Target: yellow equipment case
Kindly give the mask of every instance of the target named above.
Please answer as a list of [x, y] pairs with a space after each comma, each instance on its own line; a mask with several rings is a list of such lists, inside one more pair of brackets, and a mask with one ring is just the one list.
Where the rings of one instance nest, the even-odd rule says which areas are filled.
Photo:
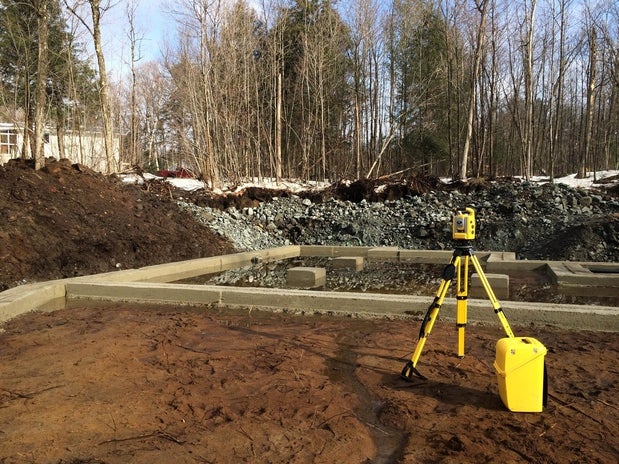
[[547, 351], [544, 345], [535, 339], [528, 337], [509, 337], [498, 340], [496, 347], [496, 358], [494, 364], [497, 375], [500, 396], [504, 404], [511, 412], [541, 412], [546, 404], [547, 392], [547, 382], [544, 359]]

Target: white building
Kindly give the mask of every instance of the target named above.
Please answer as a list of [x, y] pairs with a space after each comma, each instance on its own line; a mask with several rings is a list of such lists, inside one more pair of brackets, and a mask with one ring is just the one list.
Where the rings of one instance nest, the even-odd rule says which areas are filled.
[[[108, 164], [106, 160], [104, 138], [102, 132], [98, 131], [78, 130], [66, 130], [64, 136], [65, 157], [75, 163], [79, 163], [99, 172], [108, 173]], [[24, 128], [16, 124], [0, 122], [0, 164], [4, 164], [13, 158], [20, 157], [24, 144]], [[46, 131], [44, 138], [44, 156], [59, 159], [60, 155], [58, 135], [55, 131]], [[112, 171], [117, 171], [120, 161], [120, 146], [121, 138], [118, 134], [113, 136], [113, 150]]]

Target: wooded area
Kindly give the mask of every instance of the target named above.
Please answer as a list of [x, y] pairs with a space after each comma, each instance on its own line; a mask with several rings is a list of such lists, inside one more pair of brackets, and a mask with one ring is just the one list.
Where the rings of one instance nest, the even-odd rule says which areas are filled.
[[[33, 141], [40, 140], [42, 124], [60, 131], [99, 128], [110, 138], [113, 131], [124, 135], [122, 162], [152, 170], [177, 165], [196, 169], [211, 186], [257, 177], [321, 180], [353, 179], [401, 173], [419, 173], [453, 177], [558, 175], [619, 168], [619, 7], [615, 1], [553, 0], [361, 0], [351, 1], [305, 0], [275, 0], [259, 5], [243, 1], [180, 0], [170, 14], [178, 28], [177, 41], [166, 45], [159, 61], [142, 62], [140, 33], [134, 28], [137, 0], [114, 3], [98, 0], [0, 0], [0, 105], [7, 114], [20, 107]], [[120, 82], [108, 82], [101, 42], [100, 21], [111, 8], [125, 8], [129, 26], [125, 32], [131, 51], [130, 73]], [[87, 60], [77, 37], [93, 42], [97, 66]], [[109, 164], [110, 172], [122, 168]], [[22, 156], [38, 156], [31, 150]]]

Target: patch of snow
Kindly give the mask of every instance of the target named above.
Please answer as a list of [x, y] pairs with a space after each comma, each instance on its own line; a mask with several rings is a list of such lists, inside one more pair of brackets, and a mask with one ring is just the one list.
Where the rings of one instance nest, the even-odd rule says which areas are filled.
[[376, 187], [375, 192], [378, 193], [382, 193], [386, 188], [385, 184], [383, 184]]
[[325, 188], [331, 184], [327, 181], [308, 181], [286, 180], [282, 180], [278, 182], [273, 178], [263, 178], [261, 179], [253, 178], [241, 184], [234, 189], [234, 192], [239, 192], [247, 188], [254, 187], [258, 187], [266, 189], [274, 189], [272, 190], [282, 189], [293, 192], [298, 192]]
[[[328, 181], [303, 181], [291, 179], [278, 182], [272, 178], [263, 178], [261, 179], [253, 178], [234, 187], [230, 185], [225, 185], [221, 188], [213, 189], [213, 194], [236, 193], [248, 188], [253, 187], [268, 189], [281, 189], [296, 193], [311, 190], [322, 190], [330, 185]], [[553, 180], [557, 184], [564, 184], [576, 188], [588, 189], [593, 187], [594, 183], [594, 172], [589, 172], [586, 178], [577, 178], [577, 174], [572, 174]], [[194, 191], [207, 188], [206, 183], [197, 179], [185, 178], [169, 178], [165, 180], [177, 188], [188, 191]], [[143, 180], [164, 179], [149, 173], [145, 173], [142, 177], [136, 174], [128, 174], [121, 176], [122, 180], [127, 183], [141, 184]], [[596, 171], [595, 178], [597, 182], [610, 177], [619, 176], [619, 170], [609, 170], [605, 171]], [[530, 179], [533, 182], [542, 184], [550, 182], [548, 176], [535, 176]], [[615, 180], [614, 183], [619, 183], [619, 180]]]
[[205, 183], [197, 179], [187, 178], [168, 178], [167, 181], [175, 187], [187, 191], [194, 191], [206, 188], [205, 187]]
[[121, 174], [123, 175], [119, 175], [119, 176], [124, 183], [131, 184], [141, 185], [143, 183], [144, 179], [138, 175], [136, 174]]
[[[564, 184], [576, 188], [592, 188], [594, 181], [594, 177], [597, 182], [601, 180], [611, 177], [619, 175], [619, 170], [610, 170], [606, 171], [597, 171], [594, 176], [594, 172], [588, 172], [586, 178], [577, 178], [577, 174], [572, 174], [559, 178], [555, 178], [555, 183]], [[535, 177], [531, 180], [541, 183], [548, 182], [548, 177]]]

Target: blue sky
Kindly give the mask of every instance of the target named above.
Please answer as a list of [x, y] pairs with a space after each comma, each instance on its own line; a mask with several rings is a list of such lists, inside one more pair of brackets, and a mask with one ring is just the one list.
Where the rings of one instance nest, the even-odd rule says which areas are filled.
[[[139, 43], [139, 49], [142, 58], [140, 62], [155, 60], [161, 57], [161, 51], [165, 43], [173, 40], [176, 24], [169, 11], [169, 0], [140, 0], [136, 10], [135, 26], [138, 37], [142, 37]], [[108, 70], [115, 79], [129, 70], [130, 50], [130, 42], [128, 36], [128, 22], [126, 10], [127, 0], [120, 0], [102, 17], [102, 39]]]
[[[166, 44], [174, 45], [176, 35], [177, 23], [172, 10], [177, 9], [184, 9], [183, 2], [171, 0], [136, 0], [138, 4], [136, 13], [135, 24], [138, 36], [142, 37], [140, 43], [141, 63], [160, 59]], [[131, 0], [118, 0], [112, 2], [113, 7], [105, 13], [102, 19], [102, 39], [108, 72], [114, 79], [118, 79], [129, 71], [130, 49], [130, 42], [128, 36], [128, 22], [126, 9]], [[254, 8], [261, 9], [262, 0], [247, 0]], [[89, 37], [85, 41], [92, 50], [92, 41]], [[95, 62], [93, 52], [93, 63]]]

